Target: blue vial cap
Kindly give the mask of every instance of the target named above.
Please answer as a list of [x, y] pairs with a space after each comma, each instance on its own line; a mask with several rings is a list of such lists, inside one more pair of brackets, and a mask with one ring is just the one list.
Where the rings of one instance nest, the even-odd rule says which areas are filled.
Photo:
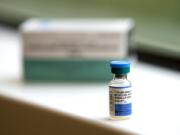
[[110, 65], [111, 67], [111, 72], [115, 74], [126, 74], [130, 72], [130, 63], [127, 61], [111, 61]]

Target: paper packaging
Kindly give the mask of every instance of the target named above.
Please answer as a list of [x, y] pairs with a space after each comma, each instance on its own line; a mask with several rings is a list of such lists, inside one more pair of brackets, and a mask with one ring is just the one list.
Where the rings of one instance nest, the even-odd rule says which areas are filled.
[[85, 81], [101, 81], [109, 79], [109, 68], [107, 64], [109, 60], [126, 58], [128, 55], [128, 51], [130, 42], [130, 34], [134, 27], [134, 22], [130, 19], [116, 19], [110, 20], [106, 19], [88, 19], [64, 20], [42, 19], [31, 19], [26, 21], [22, 24], [20, 29], [22, 37], [23, 48], [24, 66], [24, 79], [34, 81], [38, 80], [43, 81]]

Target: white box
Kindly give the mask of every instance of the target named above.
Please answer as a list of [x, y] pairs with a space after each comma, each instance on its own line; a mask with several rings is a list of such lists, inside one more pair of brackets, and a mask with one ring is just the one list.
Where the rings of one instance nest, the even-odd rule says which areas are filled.
[[129, 19], [111, 19], [113, 20], [105, 19], [88, 19], [64, 20], [42, 19], [30, 19], [22, 24], [21, 29], [23, 39], [24, 49], [24, 56], [30, 58], [56, 58], [60, 59], [73, 58], [90, 58], [94, 59], [115, 58], [124, 58], [128, 55], [129, 39], [129, 34], [132, 30], [134, 26], [133, 20]]

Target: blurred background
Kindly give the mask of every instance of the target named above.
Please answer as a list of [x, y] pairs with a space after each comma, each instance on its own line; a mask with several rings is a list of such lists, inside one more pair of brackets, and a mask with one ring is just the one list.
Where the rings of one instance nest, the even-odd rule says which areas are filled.
[[[22, 22], [26, 19], [32, 17], [42, 17], [65, 18], [121, 18], [125, 18], [129, 17], [134, 19], [136, 23], [135, 40], [136, 45], [137, 43], [137, 52], [141, 55], [140, 59], [156, 63], [161, 63], [156, 58], [160, 56], [163, 61], [163, 58], [171, 58], [168, 62], [173, 61], [180, 58], [180, 41], [179, 37], [180, 33], [179, 1], [175, 0], [170, 1], [166, 0], [158, 0], [149, 1], [137, 0], [133, 1], [127, 0], [126, 1], [120, 0], [85, 0], [75, 0], [77, 1], [69, 0], [50, 0], [52, 1], [40, 0], [36, 1], [34, 0], [30, 1], [18, 0], [13, 1], [7, 0], [0, 0], [0, 22], [16, 27]], [[156, 59], [151, 60], [152, 56]], [[167, 66], [170, 64], [163, 64]]]

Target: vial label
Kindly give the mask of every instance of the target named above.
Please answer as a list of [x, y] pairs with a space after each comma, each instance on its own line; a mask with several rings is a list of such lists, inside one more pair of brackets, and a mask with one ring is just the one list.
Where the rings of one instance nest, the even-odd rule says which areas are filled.
[[126, 116], [131, 115], [132, 111], [132, 104], [131, 100], [132, 92], [130, 85], [129, 87], [114, 87], [110, 86], [109, 96], [110, 106], [110, 115], [115, 116]]

